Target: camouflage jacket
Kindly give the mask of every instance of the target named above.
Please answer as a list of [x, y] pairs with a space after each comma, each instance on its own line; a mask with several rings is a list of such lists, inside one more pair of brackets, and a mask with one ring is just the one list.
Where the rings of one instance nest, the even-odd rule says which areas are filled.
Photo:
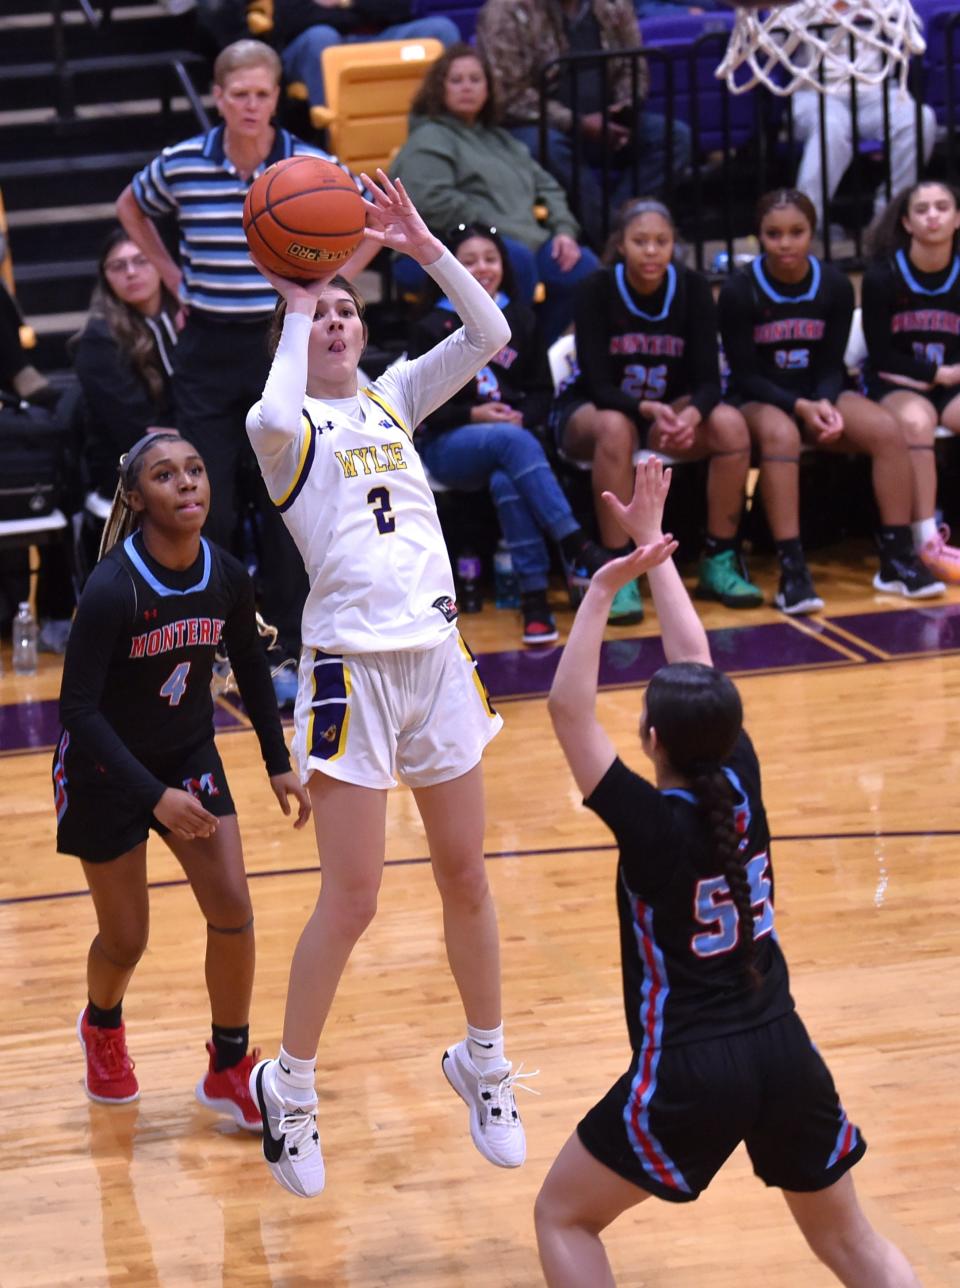
[[[486, 0], [478, 17], [477, 40], [492, 69], [503, 122], [506, 126], [536, 122], [539, 118], [540, 71], [551, 60], [568, 52], [569, 47], [562, 19], [561, 0]], [[601, 45], [604, 50], [637, 49], [642, 42], [632, 0], [590, 0], [601, 32]], [[611, 103], [632, 101], [631, 60], [614, 60], [610, 73]], [[547, 115], [551, 126], [564, 132], [570, 132], [573, 112], [565, 104], [547, 97]], [[641, 100], [646, 97], [649, 79], [646, 63], [640, 62], [637, 91]]]

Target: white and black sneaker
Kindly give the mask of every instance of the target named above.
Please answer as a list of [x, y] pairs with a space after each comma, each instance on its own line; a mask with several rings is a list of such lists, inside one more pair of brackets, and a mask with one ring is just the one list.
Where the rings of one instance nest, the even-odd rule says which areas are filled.
[[946, 588], [917, 556], [905, 557], [887, 557], [882, 560], [880, 570], [874, 577], [873, 584], [875, 589], [882, 592], [898, 594], [911, 599], [919, 599], [935, 597], [945, 593]]
[[465, 1039], [446, 1050], [442, 1058], [442, 1069], [448, 1081], [469, 1108], [471, 1137], [481, 1154], [495, 1165], [507, 1168], [518, 1167], [524, 1162], [526, 1153], [525, 1133], [515, 1103], [514, 1088], [518, 1086], [532, 1092], [521, 1080], [536, 1074], [512, 1073], [512, 1066], [508, 1064], [497, 1072], [482, 1073], [471, 1060]]
[[259, 1108], [263, 1124], [263, 1153], [273, 1175], [279, 1184], [292, 1193], [302, 1197], [312, 1197], [324, 1190], [325, 1172], [316, 1123], [316, 1100], [310, 1106], [284, 1100], [276, 1089], [276, 1060], [262, 1060], [250, 1072], [249, 1086], [252, 1099]]
[[775, 606], [788, 615], [804, 615], [824, 609], [824, 601], [817, 595], [811, 575], [805, 562], [784, 561], [781, 567], [779, 587], [774, 599]]

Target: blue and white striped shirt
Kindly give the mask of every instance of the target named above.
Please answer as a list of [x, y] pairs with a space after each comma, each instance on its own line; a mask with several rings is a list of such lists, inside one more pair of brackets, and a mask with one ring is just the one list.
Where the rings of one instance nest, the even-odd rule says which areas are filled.
[[[179, 223], [179, 248], [183, 279], [180, 299], [193, 309], [242, 320], [260, 320], [273, 312], [277, 295], [251, 263], [242, 224], [243, 204], [251, 184], [270, 164], [290, 156], [311, 155], [336, 162], [336, 158], [278, 127], [270, 154], [247, 180], [239, 172], [224, 152], [224, 125], [166, 148], [134, 177], [131, 191], [144, 214], [156, 218], [174, 213]], [[361, 180], [351, 175], [359, 191], [366, 195]]]

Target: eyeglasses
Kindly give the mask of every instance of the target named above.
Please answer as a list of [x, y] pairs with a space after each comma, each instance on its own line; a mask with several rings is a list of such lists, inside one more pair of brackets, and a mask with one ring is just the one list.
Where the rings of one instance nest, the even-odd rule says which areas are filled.
[[114, 275], [130, 271], [140, 271], [151, 263], [149, 259], [145, 254], [141, 253], [130, 257], [119, 257], [106, 261], [104, 265], [104, 272]]
[[250, 102], [256, 105], [268, 102], [276, 96], [277, 90], [245, 90], [232, 89], [224, 91], [223, 96], [231, 102], [237, 104]]

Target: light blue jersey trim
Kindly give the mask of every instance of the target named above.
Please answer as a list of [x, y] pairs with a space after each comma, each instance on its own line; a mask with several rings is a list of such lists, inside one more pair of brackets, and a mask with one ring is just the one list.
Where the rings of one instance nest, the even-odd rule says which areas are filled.
[[942, 285], [936, 288], [925, 288], [919, 284], [913, 274], [911, 265], [904, 250], [900, 248], [896, 253], [895, 259], [901, 274], [907, 284], [913, 292], [928, 296], [936, 296], [948, 293], [953, 287], [960, 273], [960, 257], [954, 256], [952, 268], [947, 278]]
[[618, 290], [624, 304], [631, 313], [647, 321], [656, 322], [664, 320], [668, 315], [672, 306], [676, 292], [677, 274], [676, 268], [672, 263], [667, 265], [666, 276], [667, 285], [663, 306], [657, 314], [650, 314], [640, 309], [634, 302], [627, 283], [625, 265], [619, 262], [615, 267], [615, 279]]
[[762, 257], [755, 258], [751, 264], [751, 269], [760, 287], [767, 296], [776, 303], [791, 304], [809, 302], [816, 298], [820, 287], [822, 270], [819, 260], [813, 256], [807, 256], [812, 274], [812, 282], [808, 291], [801, 295], [793, 296], [783, 295], [775, 289], [763, 271], [762, 262]]
[[202, 591], [207, 587], [210, 576], [212, 561], [210, 548], [205, 538], [200, 539], [204, 557], [203, 569], [200, 578], [193, 586], [180, 590], [169, 587], [160, 582], [148, 567], [134, 546], [134, 534], [131, 533], [124, 541], [123, 547], [127, 555], [139, 573], [151, 588], [162, 597], [183, 596]]

